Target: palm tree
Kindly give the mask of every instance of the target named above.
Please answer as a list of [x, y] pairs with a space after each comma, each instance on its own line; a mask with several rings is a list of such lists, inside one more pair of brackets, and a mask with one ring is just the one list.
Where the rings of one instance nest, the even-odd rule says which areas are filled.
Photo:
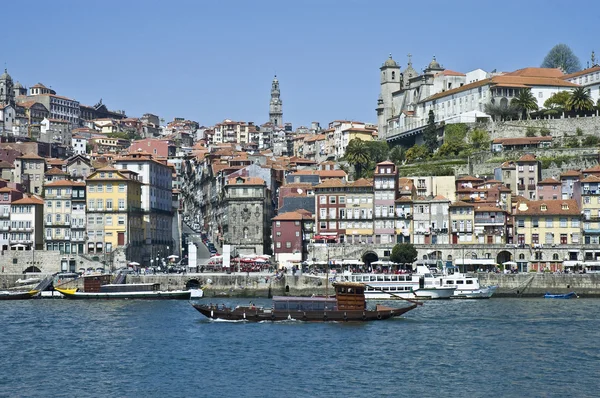
[[356, 173], [355, 178], [357, 179], [361, 177], [364, 169], [369, 163], [371, 161], [370, 157], [370, 153], [364, 141], [356, 138], [350, 141], [347, 146], [344, 156], [345, 160], [349, 163], [353, 165]]
[[569, 111], [581, 112], [586, 111], [593, 110], [594, 104], [591, 98], [589, 89], [586, 90], [584, 87], [577, 87], [572, 91], [570, 96], [566, 103], [566, 110]]
[[520, 91], [518, 95], [511, 100], [511, 105], [518, 109], [520, 113], [520, 118], [524, 113], [529, 120], [530, 117], [530, 112], [534, 110], [538, 110], [538, 106], [536, 98], [532, 95], [531, 89], [525, 89]]

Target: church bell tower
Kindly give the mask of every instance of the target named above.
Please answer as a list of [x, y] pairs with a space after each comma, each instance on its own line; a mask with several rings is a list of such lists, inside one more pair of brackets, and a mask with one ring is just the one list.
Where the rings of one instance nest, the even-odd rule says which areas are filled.
[[269, 121], [275, 126], [283, 126], [283, 121], [282, 102], [280, 98], [280, 94], [279, 83], [276, 75], [272, 81], [271, 96], [269, 112]]
[[14, 94], [13, 81], [11, 77], [8, 73], [6, 69], [5, 69], [3, 74], [0, 77], [0, 105], [14, 105]]

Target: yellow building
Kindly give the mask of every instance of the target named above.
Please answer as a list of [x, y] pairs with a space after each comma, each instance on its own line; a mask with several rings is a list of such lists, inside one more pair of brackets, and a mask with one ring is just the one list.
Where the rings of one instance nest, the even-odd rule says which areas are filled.
[[137, 173], [127, 170], [118, 170], [109, 166], [97, 170], [86, 178], [87, 217], [88, 254], [110, 253], [119, 248], [126, 249], [127, 260], [139, 262], [143, 241], [143, 231], [141, 199], [141, 188], [142, 184], [138, 179]]
[[469, 203], [459, 201], [449, 205], [450, 209], [451, 241], [452, 244], [471, 244], [475, 243], [474, 232], [474, 205]]
[[530, 270], [543, 270], [554, 271], [562, 268], [562, 259], [556, 252], [548, 256], [552, 258], [544, 258], [544, 252], [536, 249], [555, 245], [576, 244], [581, 244], [580, 233], [581, 229], [580, 222], [581, 217], [580, 209], [575, 199], [563, 200], [546, 200], [530, 201], [524, 200], [517, 202], [515, 210], [515, 232], [517, 236], [517, 244], [531, 247], [532, 253], [530, 260]]
[[372, 243], [373, 229], [373, 181], [365, 178], [346, 184], [346, 195], [339, 198], [341, 207], [345, 202], [345, 208], [340, 208], [340, 229], [345, 229], [345, 242], [351, 244]]
[[600, 177], [593, 175], [589, 175], [581, 181], [581, 190], [582, 188], [581, 198], [583, 230], [583, 243], [588, 244], [599, 244], [600, 230]]

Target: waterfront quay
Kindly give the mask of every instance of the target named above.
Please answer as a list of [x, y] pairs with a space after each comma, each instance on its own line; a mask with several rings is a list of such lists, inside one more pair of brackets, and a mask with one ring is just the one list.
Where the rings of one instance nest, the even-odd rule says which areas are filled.
[[[277, 295], [306, 296], [333, 293], [332, 284], [336, 279], [335, 274], [302, 274], [292, 275], [288, 273], [278, 277], [271, 273], [250, 273], [234, 272], [230, 274], [222, 273], [154, 274], [150, 275], [128, 275], [127, 283], [160, 283], [162, 291], [202, 287], [205, 298], [234, 297], [267, 297]], [[559, 293], [575, 292], [581, 297], [600, 297], [600, 274], [571, 274], [536, 272], [510, 274], [482, 272], [476, 273], [482, 285], [498, 285], [499, 287], [493, 297], [542, 297], [546, 292]], [[2, 274], [2, 283], [5, 288], [13, 288], [20, 274]], [[69, 281], [55, 281], [63, 288], [82, 287], [82, 277]]]

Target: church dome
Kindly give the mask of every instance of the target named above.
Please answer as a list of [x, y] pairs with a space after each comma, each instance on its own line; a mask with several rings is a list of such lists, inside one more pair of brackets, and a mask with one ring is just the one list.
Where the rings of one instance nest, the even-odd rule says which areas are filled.
[[0, 74], [0, 80], [9, 80], [13, 81], [12, 80], [11, 76], [7, 73], [7, 69], [5, 68], [4, 72], [1, 76]]
[[428, 69], [441, 69], [441, 67], [439, 63], [437, 61], [435, 56], [433, 56], [433, 59], [428, 66]]
[[398, 67], [397, 63], [392, 59], [392, 55], [390, 54], [388, 59], [385, 62], [383, 66], [388, 67]]
[[17, 82], [14, 87], [16, 89], [22, 89], [23, 87], [21, 83], [19, 82]]

